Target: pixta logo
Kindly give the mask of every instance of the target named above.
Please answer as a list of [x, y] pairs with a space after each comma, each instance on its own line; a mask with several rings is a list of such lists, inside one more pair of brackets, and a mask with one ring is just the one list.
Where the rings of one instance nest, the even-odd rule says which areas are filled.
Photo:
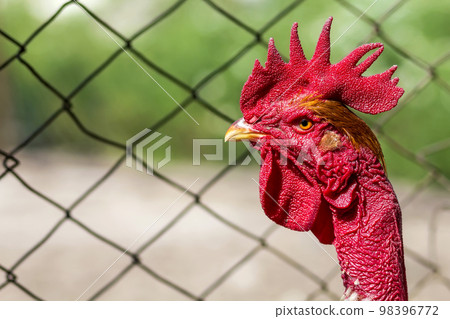
[[132, 168], [134, 160], [133, 153], [133, 148], [135, 148], [136, 159], [135, 164], [136, 170], [143, 172], [144, 170], [144, 162], [146, 163], [145, 168], [147, 174], [152, 175], [155, 167], [159, 169], [168, 163], [171, 159], [171, 145], [166, 146], [164, 158], [155, 163], [154, 152], [173, 138], [169, 136], [164, 136], [160, 133], [149, 129], [144, 129], [126, 141], [126, 166]]
[[[159, 169], [171, 161], [171, 146], [166, 144], [173, 138], [146, 128], [126, 141], [126, 166], [131, 168], [135, 167], [138, 171], [143, 172], [145, 167], [146, 174], [153, 175], [155, 169]], [[237, 164], [236, 149], [236, 142], [228, 142], [226, 145], [228, 153], [227, 159], [224, 153], [224, 139], [192, 139], [192, 165], [197, 166], [201, 165], [202, 159], [208, 161], [219, 161], [228, 160], [228, 165], [240, 165], [244, 166], [249, 165], [253, 159], [259, 164], [261, 164], [261, 158], [259, 152], [255, 147], [259, 148], [262, 144], [257, 143], [252, 145], [247, 141], [243, 143], [247, 150], [247, 156]], [[317, 148], [315, 144], [308, 143], [300, 146], [294, 140], [286, 139], [272, 139], [263, 142], [265, 147], [269, 146], [277, 150], [280, 154], [280, 158], [279, 165], [288, 165], [288, 161], [294, 161], [296, 165], [302, 165], [306, 162], [314, 162], [320, 165], [325, 165], [320, 152]], [[290, 154], [290, 148], [295, 148], [295, 152], [299, 155], [294, 159]], [[162, 156], [161, 147], [166, 147]], [[156, 153], [158, 158], [156, 160], [155, 151], [160, 150]]]

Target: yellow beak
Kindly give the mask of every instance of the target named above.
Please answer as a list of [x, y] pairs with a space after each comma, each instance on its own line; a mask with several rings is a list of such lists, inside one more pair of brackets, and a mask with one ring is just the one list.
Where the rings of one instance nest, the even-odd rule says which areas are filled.
[[226, 132], [225, 137], [225, 141], [235, 141], [246, 140], [255, 141], [259, 139], [260, 137], [267, 136], [267, 134], [260, 132], [256, 130], [242, 118], [233, 123]]

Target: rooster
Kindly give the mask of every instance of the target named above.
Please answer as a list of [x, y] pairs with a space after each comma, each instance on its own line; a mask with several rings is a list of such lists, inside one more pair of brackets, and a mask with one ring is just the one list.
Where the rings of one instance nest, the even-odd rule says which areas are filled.
[[[364, 113], [375, 114], [393, 109], [404, 91], [397, 86], [398, 78], [392, 78], [396, 65], [382, 73], [366, 77], [362, 75], [380, 55], [384, 49], [381, 43], [366, 44], [357, 48], [337, 64], [330, 64], [330, 31], [332, 16], [324, 25], [311, 61], [306, 59], [298, 35], [296, 22], [291, 30], [289, 63], [285, 63], [275, 47], [273, 39], [269, 41], [267, 62], [263, 68], [257, 59], [253, 70], [242, 90], [240, 105], [243, 117], [232, 124], [225, 136], [225, 140], [248, 140], [254, 148], [260, 151], [262, 161], [259, 180], [261, 205], [266, 215], [277, 224], [298, 231], [311, 231], [322, 244], [333, 244], [336, 249], [345, 290], [343, 300], [407, 300], [407, 289], [401, 228], [401, 211], [392, 186], [387, 178], [382, 150], [376, 137], [366, 123], [351, 111], [348, 106]], [[373, 53], [359, 63], [364, 54], [376, 49]]]

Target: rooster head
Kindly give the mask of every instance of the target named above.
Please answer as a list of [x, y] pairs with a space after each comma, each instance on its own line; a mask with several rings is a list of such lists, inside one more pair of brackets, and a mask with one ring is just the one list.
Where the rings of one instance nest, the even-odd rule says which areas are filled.
[[[392, 78], [396, 65], [382, 73], [366, 77], [362, 75], [384, 50], [381, 43], [365, 44], [356, 49], [337, 64], [330, 64], [330, 29], [332, 17], [325, 23], [312, 59], [306, 60], [297, 32], [297, 22], [292, 27], [290, 43], [290, 61], [285, 63], [275, 47], [273, 39], [269, 42], [267, 61], [264, 68], [257, 60], [241, 94], [240, 104], [243, 117], [232, 124], [225, 136], [225, 140], [249, 140], [252, 145], [261, 152], [262, 164], [260, 174], [260, 200], [266, 215], [277, 223], [293, 230], [304, 231], [311, 230], [322, 243], [332, 243], [334, 237], [331, 211], [344, 211], [352, 205], [357, 194], [359, 171], [366, 169], [378, 169], [380, 174], [384, 174], [384, 164], [383, 155], [377, 139], [371, 129], [347, 107], [366, 113], [375, 114], [393, 109], [404, 90], [396, 86], [399, 78]], [[365, 54], [377, 49], [365, 59], [358, 63]]]

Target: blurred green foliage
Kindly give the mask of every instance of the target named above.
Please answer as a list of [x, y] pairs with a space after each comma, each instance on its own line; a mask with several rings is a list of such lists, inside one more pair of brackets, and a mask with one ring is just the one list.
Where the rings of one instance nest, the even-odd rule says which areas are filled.
[[[445, 60], [432, 71], [439, 75], [441, 83], [427, 81], [431, 73], [412, 62], [408, 55], [400, 54], [389, 43], [402, 49], [424, 65], [432, 64], [449, 52], [448, 2], [435, 0], [427, 1], [406, 1], [397, 7], [393, 1], [380, 0], [367, 11], [367, 16], [375, 21], [381, 20], [381, 37], [377, 37], [367, 19], [357, 19], [357, 10], [364, 11], [373, 1], [349, 1], [351, 8], [339, 1], [321, 0], [308, 0], [293, 9], [274, 25], [264, 30], [262, 37], [266, 44], [269, 37], [273, 37], [281, 53], [287, 58], [290, 27], [297, 20], [300, 24], [300, 36], [307, 56], [311, 56], [324, 20], [331, 15], [335, 17], [332, 32], [332, 62], [336, 62], [361, 43], [389, 40], [383, 54], [370, 70], [369, 74], [380, 73], [395, 63], [399, 66], [396, 76], [401, 78], [400, 84], [406, 91], [407, 106], [400, 104], [401, 110], [385, 122], [390, 113], [374, 116], [362, 116], [372, 124], [384, 122], [382, 131], [408, 150], [416, 152], [450, 137], [448, 91], [450, 72], [450, 60]], [[74, 113], [88, 131], [122, 144], [129, 138], [146, 127], [150, 127], [179, 107], [154, 81], [155, 80], [180, 104], [192, 94], [148, 66], [136, 55], [132, 55], [154, 79], [150, 78], [127, 54], [122, 53], [71, 99]], [[167, 17], [135, 39], [131, 45], [147, 59], [191, 87], [195, 87], [202, 79], [229, 60], [254, 39], [252, 35], [225, 17], [203, 1], [188, 0]], [[59, 16], [29, 43], [22, 57], [47, 81], [66, 97], [70, 93], [111, 55], [119, 49], [110, 36], [123, 46], [124, 42], [113, 34], [107, 35], [94, 20], [73, 3], [65, 7]], [[9, 92], [2, 97], [2, 106], [12, 109], [0, 120], [0, 124], [14, 122], [15, 143], [20, 143], [61, 107], [62, 101], [38, 81], [19, 61], [15, 60], [1, 72], [0, 84]], [[197, 89], [197, 95], [231, 119], [240, 118], [239, 97], [241, 88], [250, 73], [255, 59], [265, 62], [266, 46], [257, 44], [226, 69]], [[198, 102], [186, 104], [185, 109], [199, 124], [181, 111], [170, 121], [157, 130], [172, 137], [172, 146], [176, 157], [191, 157], [192, 138], [222, 138], [230, 122], [215, 115]], [[130, 37], [175, 3], [175, 1], [99, 1], [80, 1], [120, 33]], [[22, 43], [62, 5], [63, 1], [15, 1], [0, 0], [0, 28]], [[29, 146], [95, 153], [108, 152], [109, 147], [88, 137], [77, 128], [75, 122], [66, 114], [62, 114]], [[216, 1], [218, 5], [255, 30], [260, 29], [293, 1], [249, 1], [228, 0]], [[398, 150], [388, 145], [381, 138], [389, 170], [394, 175], [420, 179], [427, 171], [413, 162], [398, 154]], [[450, 175], [450, 149], [446, 147], [429, 156], [429, 160]], [[18, 51], [18, 47], [5, 38], [0, 36], [0, 64]], [[393, 13], [386, 16], [391, 7]], [[418, 94], [408, 95], [420, 89]]]

